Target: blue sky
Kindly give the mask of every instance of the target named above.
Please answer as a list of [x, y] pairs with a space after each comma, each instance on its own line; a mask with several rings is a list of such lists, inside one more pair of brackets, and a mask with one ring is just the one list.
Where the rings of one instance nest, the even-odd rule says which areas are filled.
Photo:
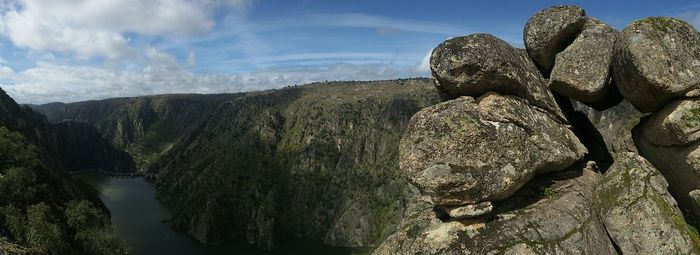
[[0, 86], [21, 103], [68, 102], [113, 97], [173, 93], [210, 93], [260, 90], [324, 80], [362, 80], [428, 76], [427, 57], [431, 49], [447, 38], [481, 32], [491, 33], [518, 47], [522, 47], [522, 30], [528, 18], [537, 11], [552, 5], [571, 4], [582, 6], [588, 14], [621, 29], [632, 20], [649, 16], [670, 16], [683, 19], [700, 28], [700, 4], [692, 1], [419, 1], [404, 1], [222, 0], [0, 0]]

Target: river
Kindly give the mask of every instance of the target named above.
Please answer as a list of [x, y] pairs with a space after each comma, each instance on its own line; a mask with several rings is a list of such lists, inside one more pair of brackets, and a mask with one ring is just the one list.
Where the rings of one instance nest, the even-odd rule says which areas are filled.
[[98, 174], [90, 173], [75, 176], [91, 185], [99, 192], [99, 196], [111, 212], [111, 219], [118, 232], [130, 247], [130, 254], [139, 255], [143, 254], [196, 255], [251, 254], [255, 255], [304, 254], [357, 254], [366, 253], [366, 250], [332, 247], [325, 245], [321, 241], [307, 240], [292, 240], [282, 244], [278, 249], [272, 252], [266, 252], [244, 242], [236, 242], [221, 246], [205, 246], [183, 233], [170, 228], [165, 221], [171, 217], [168, 210], [156, 200], [154, 185], [142, 178], [124, 178], [110, 177]]

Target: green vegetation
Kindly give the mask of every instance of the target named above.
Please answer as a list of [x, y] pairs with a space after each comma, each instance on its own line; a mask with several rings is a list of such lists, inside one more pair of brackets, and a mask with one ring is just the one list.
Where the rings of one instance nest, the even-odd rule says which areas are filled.
[[693, 108], [686, 111], [684, 115], [683, 113], [682, 119], [686, 121], [687, 123], [693, 127], [695, 127], [700, 126], [700, 108]]
[[[252, 93], [232, 100], [219, 106], [205, 122], [197, 123], [195, 130], [176, 143], [159, 159], [160, 175], [156, 183], [159, 199], [175, 211], [173, 225], [188, 231], [199, 240], [209, 243], [219, 243], [233, 238], [246, 240], [251, 232], [272, 231], [263, 236], [290, 237], [323, 238], [326, 243], [339, 245], [376, 245], [394, 230], [401, 218], [408, 186], [398, 169], [398, 144], [406, 123], [416, 111], [437, 101], [437, 96], [427, 80], [408, 80], [404, 85], [393, 82], [316, 84], [272, 91]], [[367, 231], [358, 235], [344, 230], [357, 228], [361, 221], [367, 223]], [[274, 227], [263, 230], [256, 222], [274, 222]], [[360, 241], [354, 244], [351, 239]]]
[[542, 192], [544, 197], [549, 198], [554, 198], [556, 196], [557, 192], [554, 188], [550, 187], [545, 187]]
[[[115, 233], [105, 213], [101, 209], [97, 209], [96, 204], [87, 200], [97, 201], [96, 196], [82, 185], [73, 181], [60, 170], [58, 170], [56, 164], [59, 160], [49, 157], [41, 143], [35, 143], [20, 132], [11, 130], [0, 121], [0, 195], [0, 247], [0, 253], [23, 254], [126, 254], [125, 246]], [[9, 116], [19, 119], [23, 116]]]

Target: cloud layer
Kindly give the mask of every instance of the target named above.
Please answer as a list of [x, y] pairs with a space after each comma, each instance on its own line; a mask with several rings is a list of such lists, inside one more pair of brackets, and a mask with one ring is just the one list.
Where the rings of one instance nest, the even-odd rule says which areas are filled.
[[[444, 24], [358, 13], [313, 14], [257, 20], [247, 20], [256, 0], [0, 0], [0, 86], [20, 103], [68, 102], [117, 97], [173, 93], [207, 93], [236, 92], [267, 89], [326, 80], [368, 80], [428, 76], [427, 57], [422, 46], [419, 51], [401, 52], [407, 50], [388, 47], [364, 51], [351, 48], [319, 48], [304, 41], [297, 41], [297, 46], [285, 42], [289, 37], [269, 38], [287, 31], [306, 31], [316, 29], [361, 29], [370, 35], [397, 38], [406, 33], [430, 34], [439, 37], [463, 32], [463, 28]], [[344, 42], [337, 46], [353, 46]]]
[[3, 88], [19, 102], [26, 103], [69, 102], [118, 97], [175, 93], [211, 93], [234, 92], [279, 88], [286, 86], [328, 80], [360, 80], [391, 79], [399, 77], [416, 77], [425, 74], [413, 68], [401, 68], [377, 64], [360, 65], [352, 64], [338, 64], [321, 67], [307, 68], [300, 70], [274, 70], [254, 72], [236, 75], [196, 74], [183, 70], [176, 70], [149, 68], [139, 71], [130, 71], [112, 70], [101, 68], [59, 65], [47, 63], [40, 63], [37, 67], [31, 68], [21, 72], [15, 72], [5, 66], [0, 66], [0, 84], [5, 79], [11, 82]]

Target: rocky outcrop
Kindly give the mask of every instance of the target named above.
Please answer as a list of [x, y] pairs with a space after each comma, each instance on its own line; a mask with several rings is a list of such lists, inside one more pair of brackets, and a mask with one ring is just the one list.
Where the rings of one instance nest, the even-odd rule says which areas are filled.
[[512, 96], [503, 96], [496, 94], [487, 94], [479, 98], [463, 97], [423, 109], [413, 116], [401, 141], [399, 158], [401, 169], [413, 184], [429, 197], [433, 204], [452, 206], [502, 200], [512, 194], [535, 175], [564, 169], [583, 157], [586, 151], [572, 132], [555, 118], [535, 107], [528, 105], [526, 101]]
[[526, 49], [529, 56], [537, 65], [545, 77], [549, 77], [550, 72], [554, 66], [556, 54], [565, 49], [574, 39], [579, 32], [586, 21], [585, 12], [581, 7], [567, 5], [569, 6], [556, 6], [545, 9], [532, 16], [526, 23], [523, 36]]
[[525, 99], [532, 105], [537, 106], [563, 119], [562, 115], [557, 106], [543, 79], [532, 62], [523, 51], [514, 48], [504, 41], [488, 34], [474, 34], [468, 36], [455, 38], [445, 41], [433, 50], [430, 61], [436, 89], [444, 95], [448, 95], [448, 99], [453, 99], [462, 96], [468, 96], [477, 97], [487, 92], [494, 92], [505, 95], [514, 95]]
[[596, 189], [595, 198], [595, 207], [598, 211], [611, 238], [623, 254], [690, 254], [700, 252], [700, 237], [685, 221], [681, 212], [678, 208], [674, 199], [669, 193], [667, 189], [669, 185], [659, 171], [654, 168], [648, 161], [632, 152], [616, 154], [615, 162], [605, 174], [605, 176]]
[[634, 21], [625, 28], [615, 47], [615, 59], [613, 63], [614, 80], [622, 95], [638, 109], [643, 112], [652, 112], [660, 109], [668, 102], [674, 98], [700, 96], [700, 83], [698, 79], [700, 75], [700, 35], [694, 27], [686, 22], [670, 18], [660, 17], [652, 17]]
[[549, 88], [559, 94], [584, 103], [597, 109], [602, 110], [618, 104], [623, 99], [616, 87], [612, 82], [612, 76], [611, 65], [613, 58], [614, 45], [619, 33], [614, 28], [593, 18], [587, 18], [581, 32], [571, 44], [563, 51], [557, 54], [555, 63], [549, 81]]
[[443, 221], [437, 218], [431, 204], [417, 200], [408, 210], [405, 217], [394, 234], [390, 236], [372, 254], [599, 254], [616, 254], [615, 249], [593, 207], [593, 191], [600, 178], [599, 174], [595, 173], [580, 164], [565, 171], [542, 176], [530, 182], [512, 196], [494, 206], [494, 216], [468, 220], [453, 220]]
[[645, 132], [650, 133], [646, 137], [651, 144], [667, 147], [672, 146], [686, 146], [700, 139], [700, 98], [694, 98], [685, 100], [677, 100], [670, 103], [665, 106], [659, 111], [650, 116], [645, 122]]
[[696, 110], [700, 110], [700, 105], [696, 104], [694, 100], [681, 100], [669, 104], [660, 111], [644, 118], [640, 124], [633, 129], [633, 136], [640, 154], [650, 161], [664, 176], [668, 180], [671, 192], [677, 200], [681, 208], [690, 215], [694, 222], [700, 222], [700, 213], [689, 193], [700, 187], [700, 143], [695, 136], [693, 129]]
[[[375, 250], [375, 254], [692, 254], [700, 253], [700, 237], [683, 216], [693, 219], [697, 204], [699, 183], [696, 150], [700, 142], [696, 135], [694, 101], [686, 100], [645, 118], [637, 125], [642, 115], [636, 108], [647, 111], [634, 96], [622, 93], [630, 101], [603, 111], [597, 111], [616, 105], [621, 99], [611, 79], [611, 61], [615, 70], [615, 80], [629, 78], [627, 85], [639, 83], [635, 79], [645, 75], [658, 75], [669, 70], [649, 70], [648, 66], [659, 69], [663, 65], [672, 72], [687, 72], [676, 76], [694, 75], [685, 63], [664, 65], [667, 56], [678, 57], [679, 52], [689, 53], [686, 60], [699, 65], [689, 44], [698, 33], [682, 32], [662, 22], [653, 27], [634, 28], [640, 24], [629, 25], [622, 43], [616, 43], [617, 31], [584, 14], [579, 7], [561, 6], [546, 9], [529, 20], [525, 30], [525, 43], [529, 54], [546, 76], [553, 65], [550, 87], [559, 94], [552, 95], [567, 121], [561, 121], [533, 103], [528, 95], [513, 93], [502, 95], [499, 86], [484, 86], [480, 97], [460, 97], [419, 111], [411, 120], [400, 144], [400, 166], [406, 178], [419, 189], [422, 196], [413, 201], [397, 231]], [[435, 58], [436, 54], [447, 56], [468, 56], [475, 63], [500, 63], [511, 50], [507, 47], [494, 47], [498, 40], [472, 40], [483, 34], [452, 39], [436, 49], [431, 60], [432, 67], [450, 66], [443, 72], [434, 72], [437, 89], [448, 94], [440, 76], [446, 74], [480, 78], [478, 84], [501, 84], [490, 64], [453, 65], [459, 57]], [[638, 149], [651, 163], [635, 153], [619, 153], [614, 159], [609, 151], [634, 151]], [[635, 94], [659, 93], [654, 88], [639, 86]], [[653, 44], [661, 41], [672, 44], [665, 49]], [[658, 63], [636, 63], [636, 61], [654, 61]], [[665, 104], [663, 100], [651, 104]], [[648, 59], [638, 59], [645, 54]]]

